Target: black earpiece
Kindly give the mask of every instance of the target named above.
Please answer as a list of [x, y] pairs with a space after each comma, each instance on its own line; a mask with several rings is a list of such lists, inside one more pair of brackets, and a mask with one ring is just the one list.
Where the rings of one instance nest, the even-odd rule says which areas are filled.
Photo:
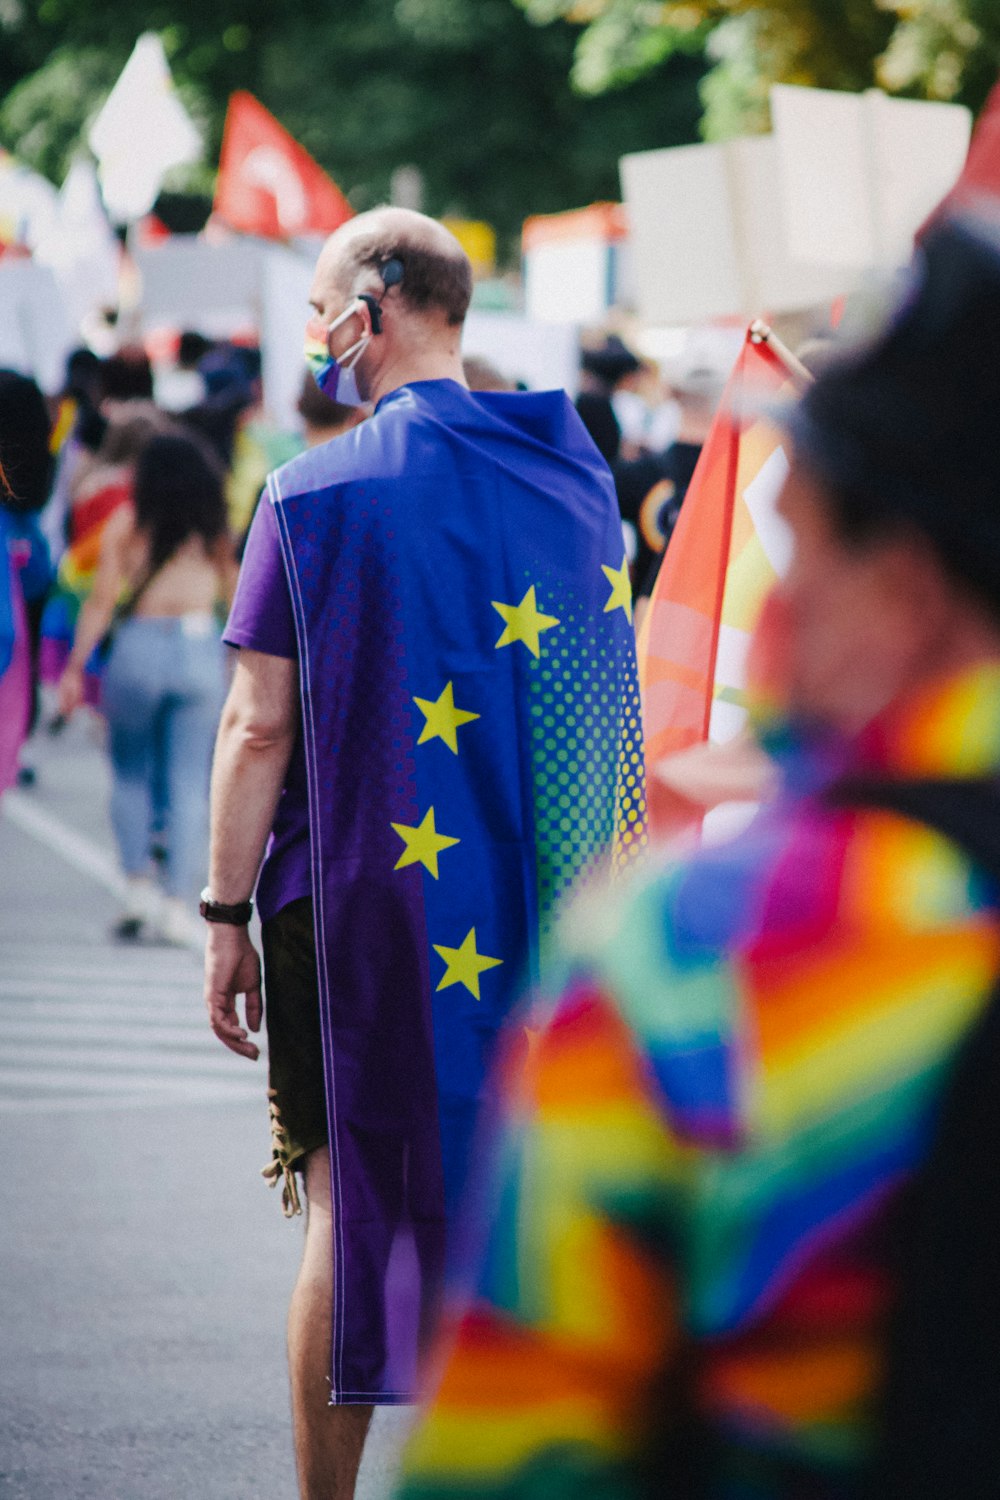
[[404, 278], [404, 266], [400, 259], [393, 257], [383, 264], [380, 268], [380, 274], [383, 285], [387, 291], [392, 287], [401, 284]]
[[358, 300], [362, 301], [369, 307], [371, 318], [372, 335], [379, 335], [383, 330], [383, 325], [380, 302], [377, 298], [370, 294], [364, 293], [358, 293]]

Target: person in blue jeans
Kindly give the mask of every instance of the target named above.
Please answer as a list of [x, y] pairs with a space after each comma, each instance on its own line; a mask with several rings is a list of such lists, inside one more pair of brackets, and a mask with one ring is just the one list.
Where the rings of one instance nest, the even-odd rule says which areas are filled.
[[[207, 842], [208, 784], [212, 749], [228, 675], [215, 608], [231, 599], [236, 567], [226, 521], [222, 471], [211, 452], [193, 436], [170, 432], [152, 437], [140, 454], [135, 473], [133, 503], [112, 515], [106, 526], [92, 592], [81, 612], [72, 652], [59, 686], [60, 710], [68, 717], [83, 699], [84, 669], [100, 644], [107, 656], [101, 703], [108, 725], [113, 782], [110, 812], [129, 891], [115, 934], [126, 941], [146, 937], [183, 942], [190, 928], [189, 905], [205, 877]], [[150, 853], [155, 828], [165, 847], [158, 882], [151, 876]]]

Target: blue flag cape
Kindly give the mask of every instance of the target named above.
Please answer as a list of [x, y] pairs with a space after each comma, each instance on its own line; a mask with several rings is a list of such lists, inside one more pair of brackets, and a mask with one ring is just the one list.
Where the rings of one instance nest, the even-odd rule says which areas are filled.
[[564, 393], [473, 395], [453, 381], [405, 386], [382, 400], [372, 420], [276, 471], [270, 482], [298, 634], [335, 1230], [332, 1400], [389, 1403], [413, 1399], [416, 1351], [432, 1319], [442, 1274], [446, 1229], [460, 1192], [495, 1037], [535, 962], [538, 946], [560, 900], [582, 874], [628, 859], [645, 839], [641, 726], [627, 570], [612, 479]]

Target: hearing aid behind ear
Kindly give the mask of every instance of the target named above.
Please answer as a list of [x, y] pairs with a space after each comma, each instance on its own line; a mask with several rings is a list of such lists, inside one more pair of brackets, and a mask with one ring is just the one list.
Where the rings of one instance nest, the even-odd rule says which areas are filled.
[[400, 259], [393, 257], [387, 261], [379, 268], [382, 282], [387, 292], [391, 287], [401, 284], [404, 278], [404, 266]]
[[[404, 277], [404, 266], [398, 258], [392, 258], [379, 267], [379, 272], [384, 288], [383, 297], [393, 287], [401, 284]], [[367, 293], [358, 293], [358, 299], [364, 302], [370, 310], [372, 331], [373, 335], [381, 334], [383, 330], [383, 322], [381, 310], [381, 299]]]

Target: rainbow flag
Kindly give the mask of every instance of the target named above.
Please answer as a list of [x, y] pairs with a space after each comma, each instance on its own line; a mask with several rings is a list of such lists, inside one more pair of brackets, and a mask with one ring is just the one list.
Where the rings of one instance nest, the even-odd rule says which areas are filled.
[[796, 394], [788, 366], [754, 324], [746, 337], [694, 475], [656, 584], [638, 645], [647, 765], [707, 739], [722, 744], [735, 736], [745, 724], [746, 667], [752, 635], [764, 600], [788, 563], [790, 539], [774, 505], [789, 467], [780, 431], [764, 413], [767, 407]]

